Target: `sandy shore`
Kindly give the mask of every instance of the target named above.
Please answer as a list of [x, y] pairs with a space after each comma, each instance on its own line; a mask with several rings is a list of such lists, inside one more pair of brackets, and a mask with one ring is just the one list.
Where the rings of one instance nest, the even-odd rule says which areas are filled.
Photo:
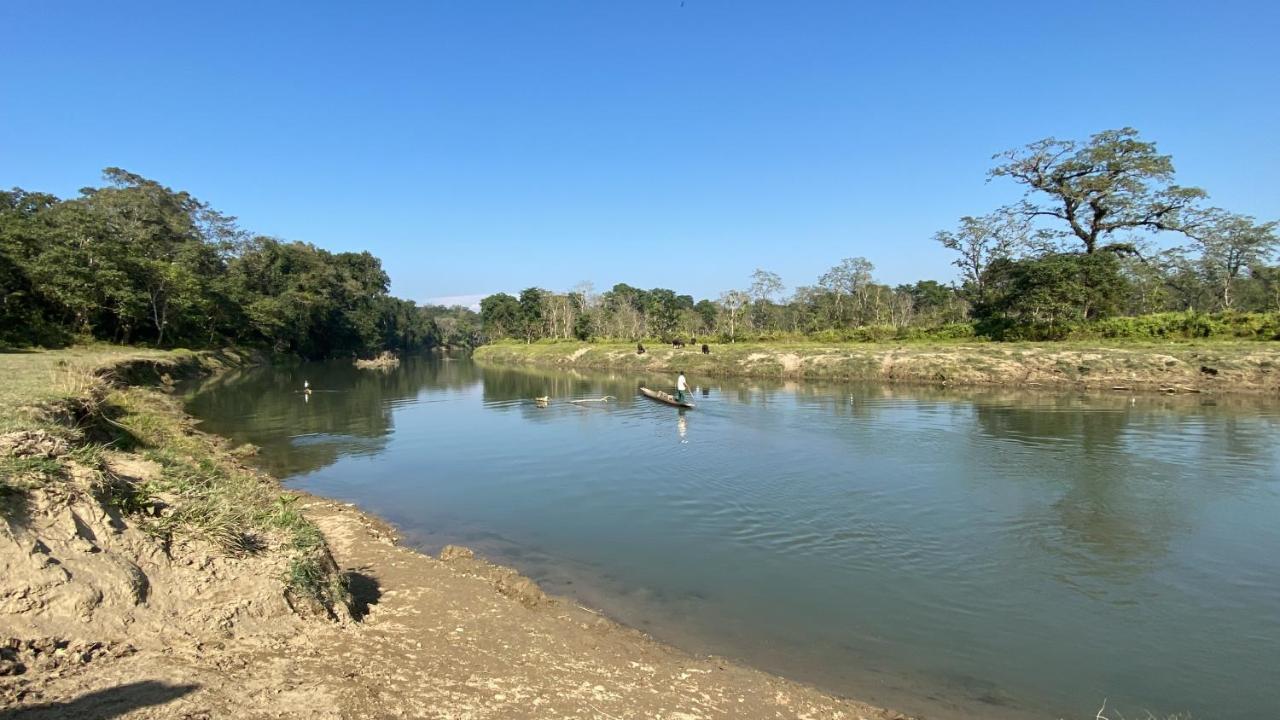
[[[580, 718], [584, 720], [740, 718], [903, 718], [900, 714], [828, 695], [809, 687], [718, 659], [685, 654], [565, 599], [548, 597], [529, 579], [452, 546], [434, 558], [397, 544], [393, 529], [350, 505], [290, 492], [303, 515], [322, 532], [331, 565], [350, 589], [350, 601], [328, 610], [290, 595], [285, 580], [288, 560], [279, 537], [262, 536], [253, 547], [234, 554], [202, 537], [156, 534], [154, 521], [181, 498], [154, 499], [134, 509], [104, 500], [103, 481], [150, 488], [166, 471], [144, 452], [104, 452], [100, 466], [87, 465], [75, 448], [43, 430], [0, 437], [0, 451], [24, 463], [59, 467], [58, 482], [45, 482], [8, 507], [0, 530], [0, 718], [183, 718]], [[187, 420], [177, 430], [199, 445], [200, 460], [254, 473], [221, 440], [196, 433]], [[147, 402], [177, 404], [157, 392], [130, 390]]]

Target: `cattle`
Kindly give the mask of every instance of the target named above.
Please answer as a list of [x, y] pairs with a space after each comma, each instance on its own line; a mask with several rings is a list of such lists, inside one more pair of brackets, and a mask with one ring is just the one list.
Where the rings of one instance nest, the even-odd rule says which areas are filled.
[[682, 348], [685, 346], [685, 342], [681, 338], [677, 338], [672, 341], [672, 348]]
[[708, 345], [704, 343], [701, 347], [701, 352], [704, 354], [710, 354], [710, 349]]

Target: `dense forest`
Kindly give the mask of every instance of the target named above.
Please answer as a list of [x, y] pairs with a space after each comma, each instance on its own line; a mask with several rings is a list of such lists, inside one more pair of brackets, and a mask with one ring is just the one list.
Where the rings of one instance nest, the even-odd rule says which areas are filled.
[[439, 345], [473, 345], [479, 337], [476, 315], [467, 309], [423, 306], [389, 295], [389, 279], [379, 260], [368, 253], [332, 253], [305, 243], [251, 235], [237, 226], [236, 221], [188, 194], [114, 167], [104, 171], [105, 186], [85, 188], [72, 200], [20, 189], [0, 192], [0, 346], [57, 345], [90, 340], [172, 347], [252, 346], [314, 358], [372, 354], [382, 350], [412, 352]]
[[989, 179], [1013, 181], [1026, 190], [1021, 201], [986, 214], [962, 217], [954, 229], [939, 231], [934, 239], [953, 254], [961, 278], [954, 285], [925, 280], [893, 287], [876, 281], [873, 264], [864, 258], [845, 258], [817, 279], [785, 296], [780, 276], [760, 268], [744, 286], [701, 301], [666, 288], [644, 290], [620, 283], [600, 294], [587, 282], [563, 293], [528, 287], [517, 297], [501, 293], [483, 299], [480, 313], [485, 334], [490, 338], [545, 339], [638, 339], [713, 336], [723, 341], [796, 337], [830, 341], [927, 338], [1062, 339], [1077, 337], [1203, 337], [1220, 335], [1280, 340], [1280, 268], [1272, 264], [1278, 247], [1277, 225], [1209, 206], [1204, 190], [1175, 184], [1173, 161], [1129, 128], [1099, 133], [1084, 141], [1044, 140], [997, 155]]

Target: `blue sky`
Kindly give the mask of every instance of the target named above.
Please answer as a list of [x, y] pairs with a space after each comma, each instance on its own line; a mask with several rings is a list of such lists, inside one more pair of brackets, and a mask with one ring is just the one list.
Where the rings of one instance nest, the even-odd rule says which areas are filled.
[[341, 250], [368, 249], [383, 259], [396, 294], [417, 300], [542, 286], [561, 291], [580, 281], [670, 287], [702, 297], [744, 285], [757, 266], [778, 272], [789, 287], [809, 283], [842, 257], [867, 256], [884, 282], [954, 278], [949, 254], [930, 238], [965, 214], [980, 214], [1016, 197], [1015, 188], [984, 179], [993, 153], [1043, 137], [1084, 137], [1099, 130], [1132, 125], [1174, 157], [1181, 182], [1206, 188], [1218, 206], [1268, 219], [1280, 216], [1280, 4], [1270, 2], [886, 3], [705, 0], [344, 3], [48, 2], [0, 6], [0, 184], [69, 195], [99, 180], [101, 168], [116, 165], [191, 192], [258, 232]]

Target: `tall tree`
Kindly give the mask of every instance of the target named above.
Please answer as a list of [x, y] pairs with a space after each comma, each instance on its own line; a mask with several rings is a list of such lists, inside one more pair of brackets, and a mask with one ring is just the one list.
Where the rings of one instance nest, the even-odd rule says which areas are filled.
[[513, 337], [522, 331], [521, 306], [517, 299], [506, 293], [498, 293], [483, 298], [480, 303], [480, 316], [484, 332], [489, 336], [493, 338]]
[[531, 343], [533, 339], [539, 336], [544, 327], [544, 310], [543, 299], [548, 293], [543, 289], [536, 287], [531, 287], [521, 291], [519, 296], [520, 318], [522, 333], [527, 343]]
[[969, 289], [973, 301], [980, 302], [985, 298], [984, 272], [991, 262], [998, 259], [1013, 257], [1019, 248], [1027, 246], [1031, 223], [1022, 215], [1007, 208], [987, 215], [978, 217], [966, 216], [961, 218], [959, 226], [955, 232], [939, 231], [933, 238], [946, 248], [955, 251], [959, 256], [951, 263], [960, 269], [965, 287]]
[[750, 300], [750, 294], [740, 290], [729, 290], [721, 293], [719, 301], [723, 311], [724, 319], [729, 331], [730, 342], [736, 342], [736, 331], [742, 319], [743, 313]]
[[1218, 299], [1224, 309], [1231, 309], [1233, 304], [1233, 287], [1247, 268], [1267, 263], [1275, 254], [1280, 241], [1276, 234], [1277, 222], [1258, 223], [1252, 218], [1215, 209], [1207, 213], [1204, 221], [1187, 232], [1201, 252], [1201, 262], [1207, 280], [1217, 288]]
[[872, 273], [875, 267], [865, 258], [858, 257], [844, 259], [819, 278], [818, 284], [830, 300], [828, 313], [832, 327], [844, 326], [848, 323], [855, 310], [861, 312], [869, 286], [872, 282]]
[[1096, 133], [1086, 142], [1048, 138], [996, 155], [993, 159], [1005, 161], [990, 171], [990, 177], [1008, 177], [1027, 188], [1020, 210], [1029, 218], [1048, 217], [1060, 222], [1048, 230], [1060, 238], [1074, 238], [1088, 255], [1101, 250], [1125, 251], [1134, 249], [1129, 242], [1112, 242], [1114, 233], [1125, 231], [1160, 232], [1184, 228], [1182, 214], [1207, 194], [1201, 189], [1173, 184], [1174, 172], [1171, 156], [1158, 154], [1154, 143], [1143, 141], [1132, 127]]

